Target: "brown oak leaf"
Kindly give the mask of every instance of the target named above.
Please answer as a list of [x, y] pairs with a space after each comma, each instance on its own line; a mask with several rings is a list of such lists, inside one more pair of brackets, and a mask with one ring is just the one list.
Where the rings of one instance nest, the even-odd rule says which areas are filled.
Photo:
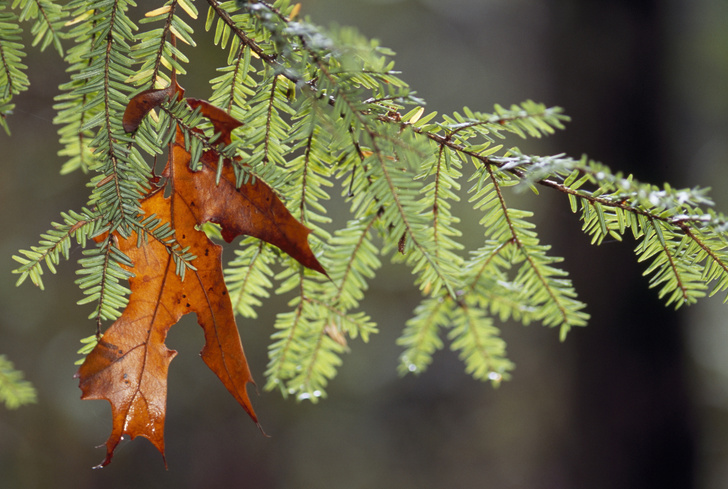
[[[165, 341], [168, 331], [185, 314], [194, 312], [206, 338], [201, 357], [257, 424], [257, 419], [246, 390], [247, 384], [253, 381], [244, 353], [222, 271], [221, 246], [214, 243], [197, 227], [204, 222], [215, 222], [221, 226], [223, 237], [228, 241], [241, 234], [257, 237], [277, 246], [304, 265], [325, 274], [306, 241], [310, 230], [293, 217], [271, 188], [258, 178], [237, 188], [231, 161], [225, 160], [218, 185], [216, 179], [219, 154], [211, 149], [202, 154], [200, 171], [189, 170], [190, 154], [185, 150], [183, 133], [179, 129], [164, 171], [171, 194], [165, 198], [164, 188], [157, 188], [140, 201], [145, 216], [154, 215], [174, 228], [176, 241], [196, 256], [192, 263], [196, 270], [188, 270], [183, 281], [177, 274], [174, 260], [166, 245], [148, 236], [139, 247], [136, 233], [126, 238], [117, 234], [113, 237], [119, 247], [133, 262], [129, 302], [119, 319], [110, 326], [78, 370], [83, 399], [105, 399], [112, 405], [112, 432], [106, 443], [106, 457], [99, 467], [109, 464], [115, 449], [124, 435], [147, 437], [164, 457], [164, 424], [166, 413], [167, 376], [169, 365], [177, 352], [166, 348]], [[229, 143], [231, 131], [241, 123], [204, 101], [189, 100], [190, 107], [201, 107], [201, 113], [211, 121], [222, 142]], [[131, 112], [147, 112], [171, 95], [168, 91], [162, 98], [153, 93], [154, 103], [150, 104], [144, 95], [140, 99], [144, 106]], [[126, 129], [133, 133], [141, 120], [137, 120]]]
[[153, 109], [159, 106], [167, 99], [176, 94], [178, 100], [181, 100], [184, 94], [184, 89], [177, 84], [176, 80], [167, 87], [162, 89], [151, 89], [145, 90], [139, 93], [132, 98], [126, 108], [122, 120], [122, 126], [125, 131], [129, 133], [135, 132], [145, 116]]

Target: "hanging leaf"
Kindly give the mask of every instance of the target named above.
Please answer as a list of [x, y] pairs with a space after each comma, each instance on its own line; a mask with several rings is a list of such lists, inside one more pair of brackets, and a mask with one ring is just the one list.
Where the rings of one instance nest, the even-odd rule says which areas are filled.
[[122, 120], [122, 126], [125, 132], [132, 133], [136, 131], [144, 117], [153, 109], [159, 106], [166, 100], [171, 97], [176, 93], [179, 101], [184, 96], [184, 89], [175, 82], [167, 87], [162, 89], [151, 89], [143, 91], [133, 97], [126, 108]]
[[[236, 188], [230, 161], [225, 161], [219, 185], [215, 184], [219, 155], [214, 149], [203, 153], [201, 171], [189, 170], [190, 154], [185, 149], [183, 132], [178, 130], [165, 171], [172, 194], [165, 198], [163, 187], [158, 187], [142, 200], [140, 206], [146, 216], [153, 215], [174, 228], [174, 240], [188, 253], [195, 255], [194, 268], [181, 279], [168, 241], [160, 241], [148, 236], [140, 240], [136, 233], [126, 238], [115, 234], [118, 249], [129, 257], [134, 266], [127, 269], [135, 274], [129, 281], [131, 293], [128, 304], [122, 315], [104, 334], [78, 371], [83, 399], [107, 399], [112, 407], [113, 431], [106, 443], [107, 453], [101, 467], [110, 463], [115, 449], [123, 435], [147, 437], [164, 456], [164, 424], [166, 413], [167, 376], [169, 365], [176, 352], [167, 348], [165, 342], [168, 331], [185, 314], [194, 312], [205, 335], [205, 345], [201, 353], [203, 360], [257, 424], [257, 418], [246, 391], [246, 385], [253, 381], [242, 346], [222, 270], [221, 248], [197, 228], [206, 221], [221, 224], [223, 236], [229, 241], [241, 234], [255, 236], [277, 246], [308, 267], [326, 273], [307, 244], [308, 229], [293, 218], [272, 190], [260, 180]], [[234, 125], [229, 119], [221, 121], [211, 119], [217, 131], [229, 139], [228, 128]], [[208, 104], [198, 101], [208, 114], [213, 111]]]

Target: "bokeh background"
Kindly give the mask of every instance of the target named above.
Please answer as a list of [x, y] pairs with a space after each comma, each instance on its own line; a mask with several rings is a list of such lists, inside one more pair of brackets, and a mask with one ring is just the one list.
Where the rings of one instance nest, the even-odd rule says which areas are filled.
[[[74, 374], [79, 339], [93, 333], [88, 309], [74, 304], [82, 296], [73, 283], [73, 263], [62, 265], [57, 277], [48, 277], [43, 292], [30, 285], [14, 288], [12, 253], [33, 244], [62, 210], [80, 208], [88, 195], [83, 174], [61, 177], [52, 99], [65, 75], [51, 50], [28, 58], [33, 88], [18, 98], [12, 138], [0, 134], [0, 348], [39, 389], [39, 403], [14, 411], [0, 410], [0, 487], [5, 488], [332, 488], [681, 488], [728, 489], [728, 308], [719, 296], [678, 312], [662, 307], [634, 259], [630, 240], [591, 248], [565, 198], [544, 191], [538, 200], [522, 203], [536, 211], [542, 237], [560, 256], [594, 319], [560, 344], [556, 330], [505, 323], [501, 329], [517, 367], [512, 380], [495, 390], [466, 376], [455, 354], [443, 350], [425, 374], [400, 378], [395, 374], [399, 349], [393, 343], [418, 300], [406, 267], [386, 266], [372, 286], [364, 307], [379, 323], [381, 332], [366, 345], [355, 341], [325, 400], [315, 405], [282, 399], [278, 393], [262, 391], [252, 399], [269, 438], [262, 436], [197, 355], [204, 340], [192, 317], [170, 331], [169, 346], [180, 351], [170, 370], [166, 440], [169, 471], [146, 439], [122, 443], [108, 468], [91, 470], [103, 457], [102, 445], [111, 429], [107, 402], [81, 402]], [[303, 13], [319, 24], [352, 25], [397, 51], [397, 67], [433, 110], [449, 114], [465, 105], [481, 110], [531, 99], [563, 107], [573, 119], [566, 131], [540, 142], [511, 141], [526, 151], [590, 156], [648, 182], [672, 181], [676, 186], [711, 186], [718, 209], [727, 212], [728, 107], [728, 3], [722, 0], [303, 0]], [[268, 301], [258, 320], [241, 322], [241, 333], [254, 375], [261, 381], [273, 318], [285, 301]], [[198, 48], [190, 49], [191, 73], [181, 81], [191, 95], [204, 98], [209, 92], [206, 83], [223, 57], [201, 37]], [[466, 237], [475, 243], [482, 237], [476, 229]], [[151, 9], [162, 2], [141, 1]]]

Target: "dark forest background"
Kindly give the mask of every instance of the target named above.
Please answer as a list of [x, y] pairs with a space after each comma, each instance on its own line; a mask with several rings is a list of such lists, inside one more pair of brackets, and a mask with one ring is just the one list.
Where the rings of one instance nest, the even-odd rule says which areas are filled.
[[[168, 472], [152, 445], [141, 439], [120, 446], [111, 465], [97, 472], [89, 468], [100, 461], [111, 424], [107, 402], [81, 402], [74, 375], [78, 339], [94, 333], [88, 309], [74, 305], [82, 295], [73, 284], [73, 264], [62, 265], [58, 277], [48, 277], [44, 293], [29, 285], [15, 289], [10, 255], [34, 243], [60, 211], [82, 206], [86, 196], [84, 175], [59, 176], [58, 145], [51, 104], [65, 73], [51, 50], [28, 58], [33, 89], [18, 98], [18, 109], [11, 119], [12, 138], [0, 134], [0, 347], [39, 389], [39, 403], [16, 411], [0, 410], [0, 488], [254, 487], [259, 488], [528, 488], [533, 489], [728, 488], [728, 310], [719, 296], [678, 313], [662, 306], [634, 258], [630, 240], [590, 247], [564, 197], [547, 193], [522, 203], [535, 211], [543, 241], [553, 244], [593, 317], [591, 323], [559, 343], [557, 330], [504, 323], [502, 329], [517, 367], [512, 380], [495, 390], [468, 377], [454, 353], [442, 351], [424, 375], [399, 378], [395, 372], [399, 350], [393, 343], [419, 299], [406, 268], [387, 266], [372, 285], [365, 307], [379, 323], [381, 332], [366, 345], [355, 342], [325, 400], [315, 405], [282, 399], [278, 393], [262, 391], [252, 399], [269, 438], [264, 438], [197, 356], [204, 340], [192, 317], [170, 331], [169, 346], [180, 351], [171, 368], [166, 436]], [[397, 67], [433, 110], [448, 114], [465, 106], [484, 111], [528, 99], [564, 107], [572, 119], [565, 132], [537, 142], [511, 141], [526, 151], [589, 156], [643, 180], [680, 186], [711, 186], [719, 209], [727, 212], [728, 108], [728, 4], [723, 0], [402, 0], [302, 0], [303, 10], [315, 23], [352, 25], [397, 51]], [[261, 385], [273, 316], [286, 302], [280, 298], [269, 301], [258, 319], [239, 323], [252, 371]], [[181, 80], [189, 95], [204, 98], [209, 92], [206, 82], [226, 57], [200, 36], [199, 47], [189, 50], [192, 72]]]

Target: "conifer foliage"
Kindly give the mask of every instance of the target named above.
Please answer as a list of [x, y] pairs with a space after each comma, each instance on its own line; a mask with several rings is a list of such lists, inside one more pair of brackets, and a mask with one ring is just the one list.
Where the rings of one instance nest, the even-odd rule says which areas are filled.
[[[491, 112], [463, 111], [437, 117], [396, 73], [391, 51], [347, 28], [323, 29], [301, 18], [300, 7], [285, 0], [240, 2], [207, 0], [205, 26], [227, 59], [210, 78], [209, 102], [185, 100], [177, 86], [189, 69], [186, 53], [197, 43], [191, 19], [197, 19], [199, 0], [170, 0], [147, 12], [130, 0], [72, 0], [62, 7], [49, 0], [15, 0], [10, 7], [0, 5], [0, 123], [8, 130], [13, 96], [27, 88], [19, 21], [30, 21], [35, 45], [55, 47], [64, 57], [70, 75], [55, 98], [62, 172], [89, 172], [91, 193], [84, 209], [64, 212], [37, 245], [16, 255], [18, 285], [27, 279], [42, 288], [44, 268], [53, 272], [75, 242], [84, 248], [76, 282], [84, 294], [81, 304], [92, 304], [96, 333], [85, 340], [84, 354], [103, 347], [106, 322], [122, 319], [135, 298], [127, 283], [141, 274], [134, 257], [153, 241], [166, 250], [181, 284], [203, 263], [184, 241], [173, 218], [155, 213], [144, 201], [174, 180], [157, 163], [182, 148], [191, 174], [214, 170], [210, 195], [221, 200], [231, 185], [241, 194], [260, 181], [306, 231], [313, 260], [306, 263], [274, 241], [249, 233], [226, 252], [225, 283], [232, 309], [242, 321], [253, 317], [270, 294], [284, 294], [291, 301], [276, 317], [264, 387], [301, 399], [318, 400], [335, 374], [351, 339], [367, 340], [378, 328], [360, 305], [370, 281], [386, 261], [406, 263], [423, 297], [400, 336], [402, 373], [425, 371], [435, 351], [447, 345], [459, 354], [469, 375], [498, 384], [513, 370], [497, 325], [507, 319], [558, 328], [562, 340], [572, 327], [585, 326], [589, 318], [557, 256], [539, 239], [531, 212], [512, 206], [514, 191], [552, 190], [563, 195], [594, 244], [631, 234], [638, 243], [635, 252], [661, 299], [676, 308], [728, 289], [727, 220], [714, 210], [705, 190], [645, 184], [587, 158], [522, 154], [513, 144], [520, 139], [544, 137], [562, 128], [568, 118], [560, 109], [529, 101], [506, 108], [497, 104]], [[464, 198], [480, 215], [479, 227], [466, 230], [484, 237], [474, 250], [463, 246], [461, 220], [452, 205]], [[195, 224], [213, 240], [229, 236], [219, 219]], [[333, 222], [327, 210], [344, 202], [351, 216], [344, 223]]]

